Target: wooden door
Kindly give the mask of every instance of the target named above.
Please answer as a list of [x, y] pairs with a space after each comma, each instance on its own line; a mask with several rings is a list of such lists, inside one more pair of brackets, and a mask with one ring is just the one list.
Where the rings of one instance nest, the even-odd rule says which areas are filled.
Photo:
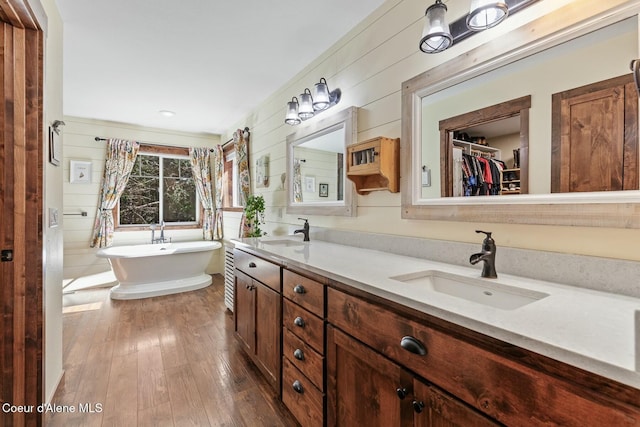
[[579, 192], [633, 190], [638, 189], [638, 98], [631, 74], [552, 95], [553, 96], [552, 165], [552, 192]]
[[413, 422], [411, 401], [412, 391], [412, 376], [399, 366], [332, 326], [327, 326], [327, 426], [356, 426], [379, 427], [410, 426]]
[[255, 351], [256, 340], [255, 331], [255, 292], [252, 278], [237, 270], [236, 269], [234, 304], [234, 312], [235, 332], [240, 341], [249, 355], [253, 355]]
[[414, 409], [414, 427], [466, 427], [470, 426], [477, 427], [497, 427], [499, 424], [482, 415], [472, 408], [451, 396], [445, 393], [434, 386], [428, 385], [415, 378], [414, 385], [414, 396], [412, 402]]
[[254, 281], [255, 288], [256, 308], [255, 328], [256, 334], [256, 355], [259, 363], [267, 378], [274, 388], [279, 391], [281, 354], [281, 334], [282, 330], [281, 311], [281, 303], [280, 294], [260, 282]]
[[[0, 268], [0, 402], [35, 407], [43, 402], [43, 245], [42, 241], [43, 183], [43, 32], [38, 22], [44, 19], [41, 9], [29, 7], [26, 0], [7, 0], [0, 3], [0, 64], [1, 68], [0, 93], [0, 210], [0, 249], [2, 253]], [[42, 415], [35, 410], [30, 412], [0, 413], [0, 426], [30, 426], [42, 424]]]

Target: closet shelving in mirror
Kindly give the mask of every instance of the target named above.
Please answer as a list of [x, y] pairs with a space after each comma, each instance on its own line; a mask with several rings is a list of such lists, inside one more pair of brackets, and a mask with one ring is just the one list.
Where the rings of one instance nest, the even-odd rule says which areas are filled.
[[400, 138], [377, 137], [347, 147], [347, 176], [355, 185], [358, 194], [365, 195], [372, 191], [387, 190], [394, 193], [399, 191], [399, 150]]
[[454, 139], [452, 142], [454, 146], [460, 147], [464, 153], [472, 155], [476, 154], [485, 156], [499, 160], [501, 159], [501, 151], [502, 150], [485, 145], [478, 144], [462, 140]]
[[502, 185], [501, 195], [521, 194], [520, 168], [512, 168], [510, 169], [505, 169], [503, 170], [501, 187]]

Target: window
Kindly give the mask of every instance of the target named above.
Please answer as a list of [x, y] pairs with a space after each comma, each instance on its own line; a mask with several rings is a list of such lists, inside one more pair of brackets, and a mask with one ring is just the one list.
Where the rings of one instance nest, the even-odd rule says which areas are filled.
[[235, 144], [229, 144], [224, 149], [224, 161], [223, 184], [223, 189], [224, 193], [223, 198], [223, 209], [228, 210], [242, 210], [240, 184], [238, 166], [236, 160], [236, 155]]
[[[163, 221], [168, 225], [189, 225], [196, 224], [199, 220], [200, 206], [196, 191], [190, 162], [185, 150], [165, 150], [161, 153], [155, 153], [148, 149], [143, 152], [142, 148], [137, 157], [126, 188], [120, 199], [118, 213], [119, 226], [126, 226], [156, 224]], [[175, 154], [176, 151], [185, 153], [183, 155]]]

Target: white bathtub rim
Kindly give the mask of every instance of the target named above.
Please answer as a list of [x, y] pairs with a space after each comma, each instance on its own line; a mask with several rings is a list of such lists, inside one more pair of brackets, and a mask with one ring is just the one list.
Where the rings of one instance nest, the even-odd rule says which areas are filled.
[[128, 285], [120, 283], [110, 290], [110, 299], [123, 300], [140, 299], [152, 297], [168, 295], [201, 289], [208, 287], [212, 282], [212, 277], [205, 273], [182, 279], [172, 280], [168, 281], [152, 282], [141, 284]]
[[163, 256], [181, 253], [200, 252], [217, 250], [222, 247], [221, 242], [215, 241], [187, 241], [183, 242], [177, 242], [158, 244], [145, 244], [133, 245], [113, 246], [101, 249], [96, 252], [96, 256], [102, 258], [134, 258]]

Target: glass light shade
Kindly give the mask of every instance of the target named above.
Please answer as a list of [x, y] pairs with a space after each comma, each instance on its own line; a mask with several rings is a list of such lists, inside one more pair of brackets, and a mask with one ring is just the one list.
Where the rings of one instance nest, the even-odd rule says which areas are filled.
[[313, 100], [313, 107], [315, 111], [319, 111], [327, 109], [330, 105], [329, 92], [327, 84], [325, 79], [321, 78], [319, 83], [316, 83], [314, 87]]
[[426, 53], [435, 53], [443, 51], [450, 47], [454, 41], [450, 31], [446, 16], [447, 7], [440, 0], [436, 0], [436, 2], [427, 9], [425, 15], [425, 24], [420, 44], [420, 50]]
[[313, 103], [313, 99], [310, 90], [307, 88], [300, 96], [300, 101], [298, 113], [299, 119], [306, 120], [313, 117], [314, 115]]
[[469, 29], [473, 31], [479, 31], [487, 29], [497, 25], [505, 19], [508, 15], [509, 9], [505, 1], [479, 0], [472, 0], [469, 14], [466, 20], [466, 24]]
[[296, 97], [293, 97], [291, 101], [287, 103], [287, 111], [285, 119], [285, 123], [291, 125], [296, 125], [302, 123], [298, 115], [298, 101]]

